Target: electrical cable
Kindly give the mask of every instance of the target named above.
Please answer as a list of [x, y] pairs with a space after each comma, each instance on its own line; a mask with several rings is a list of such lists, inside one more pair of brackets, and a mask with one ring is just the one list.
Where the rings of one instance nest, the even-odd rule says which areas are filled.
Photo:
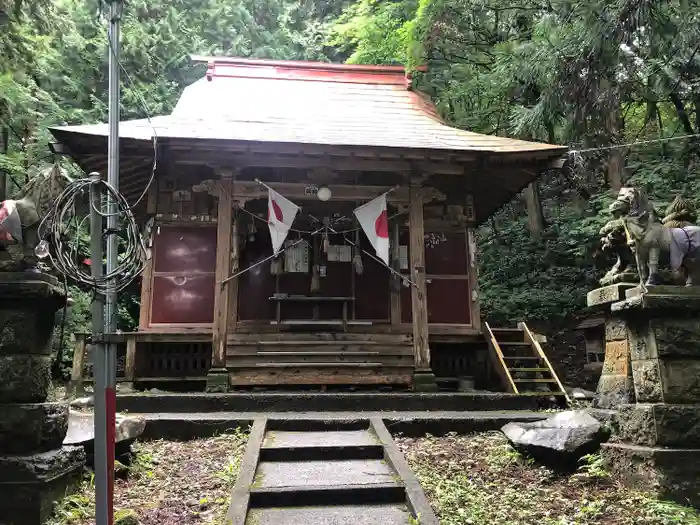
[[[145, 268], [148, 255], [146, 246], [128, 202], [114, 187], [104, 180], [86, 178], [72, 181], [58, 197], [39, 226], [39, 237], [48, 247], [46, 254], [56, 270], [77, 283], [88, 287], [100, 294], [117, 293], [125, 289]], [[87, 216], [77, 221], [76, 210], [79, 197], [89, 195], [92, 184], [99, 185], [100, 195], [110, 197], [117, 207], [122, 223], [120, 231], [104, 231], [103, 237], [124, 233], [125, 250], [119, 254], [117, 267], [111, 272], [107, 273], [96, 280], [83, 262], [79, 260], [78, 244]], [[108, 215], [101, 210], [95, 210], [104, 218]], [[101, 261], [91, 261], [91, 264], [101, 264]]]

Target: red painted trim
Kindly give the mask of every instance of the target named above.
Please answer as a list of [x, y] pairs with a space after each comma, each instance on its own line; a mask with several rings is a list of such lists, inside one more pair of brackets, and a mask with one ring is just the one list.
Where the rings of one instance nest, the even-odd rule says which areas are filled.
[[[340, 64], [332, 63], [297, 61], [256, 60], [228, 57], [207, 57], [191, 56], [193, 62], [207, 62], [206, 78], [211, 81], [215, 77], [227, 77], [273, 79], [288, 79], [318, 81], [373, 84], [398, 85], [410, 88], [411, 74], [402, 66], [370, 65]], [[419, 66], [416, 71], [427, 71], [426, 66]]]
[[277, 67], [289, 69], [315, 70], [336, 71], [377, 72], [399, 74], [403, 75], [405, 71], [404, 66], [372, 65], [343, 64], [306, 61], [294, 61], [251, 59], [247, 59], [232, 57], [213, 57], [191, 56], [192, 62], [204, 62], [219, 65], [258, 67]]
[[107, 430], [106, 428], [107, 444], [107, 481], [108, 525], [113, 525], [114, 521], [114, 475], [115, 453], [116, 414], [116, 392], [114, 388], [105, 388], [105, 395], [106, 417]]

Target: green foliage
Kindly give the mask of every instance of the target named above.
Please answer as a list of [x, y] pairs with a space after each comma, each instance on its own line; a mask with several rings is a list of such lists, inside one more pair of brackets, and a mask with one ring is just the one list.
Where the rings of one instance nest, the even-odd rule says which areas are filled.
[[[334, 29], [332, 43], [346, 47], [353, 62], [386, 63], [401, 60], [410, 66], [428, 65], [428, 72], [416, 75], [419, 87], [430, 95], [445, 119], [454, 126], [479, 132], [570, 145], [584, 149], [700, 132], [700, 35], [699, 0], [661, 3], [595, 0], [588, 2], [521, 0], [505, 3], [482, 0], [362, 0], [345, 12]], [[512, 323], [518, 320], [564, 321], [585, 311], [585, 292], [592, 289], [611, 262], [600, 258], [597, 230], [607, 221], [607, 206], [614, 196], [614, 187], [622, 182], [646, 188], [659, 210], [680, 194], [698, 204], [698, 141], [683, 141], [645, 144], [635, 148], [586, 152], [577, 157], [557, 176], [545, 176], [539, 188], [545, 229], [537, 239], [528, 231], [525, 205], [518, 196], [479, 231], [481, 301], [485, 316], [495, 323]], [[622, 155], [623, 171], [610, 168], [612, 157]]]
[[569, 476], [554, 472], [519, 454], [514, 451], [500, 432], [463, 435], [448, 434], [442, 437], [400, 438], [396, 440], [421, 484], [442, 525], [473, 525], [597, 525], [603, 523], [614, 523], [624, 525], [644, 525], [700, 524], [700, 514], [693, 508], [657, 500], [644, 493], [624, 487], [609, 479], [598, 454], [585, 457], [578, 472]]

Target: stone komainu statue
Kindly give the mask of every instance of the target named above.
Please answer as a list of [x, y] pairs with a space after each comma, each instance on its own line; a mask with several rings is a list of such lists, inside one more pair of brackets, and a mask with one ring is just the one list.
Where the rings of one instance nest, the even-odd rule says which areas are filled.
[[[669, 254], [670, 268], [673, 272], [683, 272], [686, 279], [685, 284], [689, 286], [700, 284], [700, 226], [667, 227], [662, 224], [655, 210], [648, 200], [644, 192], [634, 188], [621, 188], [616, 199], [617, 209], [621, 212], [628, 243], [633, 245], [640, 279], [642, 286], [660, 284], [659, 266], [660, 254]], [[666, 222], [680, 219], [687, 219], [692, 216], [685, 205], [676, 199], [675, 203], [681, 212], [685, 206], [685, 211]], [[673, 203], [671, 213], [676, 213]]]
[[691, 202], [684, 198], [679, 196], [677, 196], [671, 204], [667, 207], [665, 216], [662, 220], [663, 225], [670, 228], [683, 228], [696, 225], [697, 217], [694, 207]]
[[[39, 241], [39, 234], [38, 229], [41, 221], [49, 212], [52, 205], [71, 180], [58, 164], [54, 164], [51, 168], [45, 170], [36, 175], [24, 186], [18, 199], [4, 201], [0, 207], [0, 271], [36, 271], [38, 261], [35, 253], [35, 249]], [[13, 250], [15, 246], [19, 246], [19, 250]]]

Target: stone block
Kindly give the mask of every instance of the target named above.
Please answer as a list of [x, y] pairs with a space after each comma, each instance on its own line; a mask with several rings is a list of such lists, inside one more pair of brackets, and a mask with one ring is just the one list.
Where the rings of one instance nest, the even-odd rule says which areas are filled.
[[430, 371], [415, 371], [413, 381], [413, 390], [419, 392], [438, 392], [438, 387], [436, 382], [434, 373]]
[[646, 293], [641, 294], [636, 290], [629, 291], [626, 299], [614, 303], [609, 306], [612, 313], [623, 313], [633, 311], [645, 312], [646, 316], [675, 317], [680, 313], [686, 315], [700, 312], [700, 287], [664, 286], [650, 287]]
[[0, 356], [0, 403], [39, 403], [46, 400], [51, 380], [51, 356], [29, 355]]
[[602, 373], [604, 375], [627, 375], [629, 368], [629, 348], [627, 340], [621, 340], [619, 341], [607, 342], [605, 346], [605, 356]]
[[643, 319], [628, 323], [628, 327], [630, 355], [630, 359], [633, 361], [657, 358], [656, 346], [653, 334], [650, 330], [649, 322]]
[[207, 377], [206, 391], [210, 393], [224, 393], [228, 391], [229, 387], [229, 376], [228, 372], [225, 368], [217, 369], [214, 368], [209, 370]]
[[646, 360], [637, 360], [632, 362], [632, 371], [636, 400], [640, 403], [655, 403], [664, 401], [663, 396], [660, 370], [658, 360], [652, 359]]
[[65, 447], [56, 451], [29, 456], [0, 456], [0, 484], [3, 488], [0, 500], [0, 515], [3, 525], [40, 525], [48, 520], [51, 514], [54, 502], [64, 498], [80, 480], [85, 459], [85, 453], [81, 447]]
[[662, 388], [663, 401], [667, 403], [700, 403], [700, 360], [693, 360], [684, 359], [680, 360], [659, 360], [660, 377]]
[[615, 440], [631, 444], [656, 447], [700, 448], [700, 405], [638, 404], [618, 406], [618, 412], [616, 416], [616, 425]]
[[44, 355], [51, 355], [55, 316], [53, 310], [22, 309], [10, 310], [0, 309], [0, 356], [33, 354]]
[[662, 499], [668, 499], [683, 504], [690, 504], [696, 507], [700, 506], [700, 478], [697, 473], [697, 466], [700, 462], [700, 449], [671, 449], [615, 443], [604, 443], [601, 447], [601, 455], [610, 471], [627, 486], [650, 493]]
[[0, 405], [0, 411], [2, 415], [0, 419], [0, 453], [11, 454], [27, 454], [43, 452], [61, 448], [67, 433], [69, 408], [67, 403], [41, 403], [37, 404], [16, 404]]
[[650, 321], [650, 328], [655, 340], [655, 344], [654, 349], [659, 357], [691, 357], [700, 359], [700, 321], [696, 318], [691, 318], [687, 319], [655, 319]]
[[605, 305], [625, 299], [625, 291], [636, 286], [635, 284], [627, 283], [618, 283], [590, 291], [587, 295], [587, 304], [589, 307]]
[[606, 341], [615, 341], [627, 339], [628, 335], [626, 322], [622, 319], [618, 318], [610, 318], [606, 320], [605, 327], [605, 335]]
[[599, 380], [595, 398], [593, 402], [594, 407], [602, 409], [612, 409], [621, 404], [633, 403], [635, 399], [632, 378], [628, 376], [616, 375], [602, 375]]

